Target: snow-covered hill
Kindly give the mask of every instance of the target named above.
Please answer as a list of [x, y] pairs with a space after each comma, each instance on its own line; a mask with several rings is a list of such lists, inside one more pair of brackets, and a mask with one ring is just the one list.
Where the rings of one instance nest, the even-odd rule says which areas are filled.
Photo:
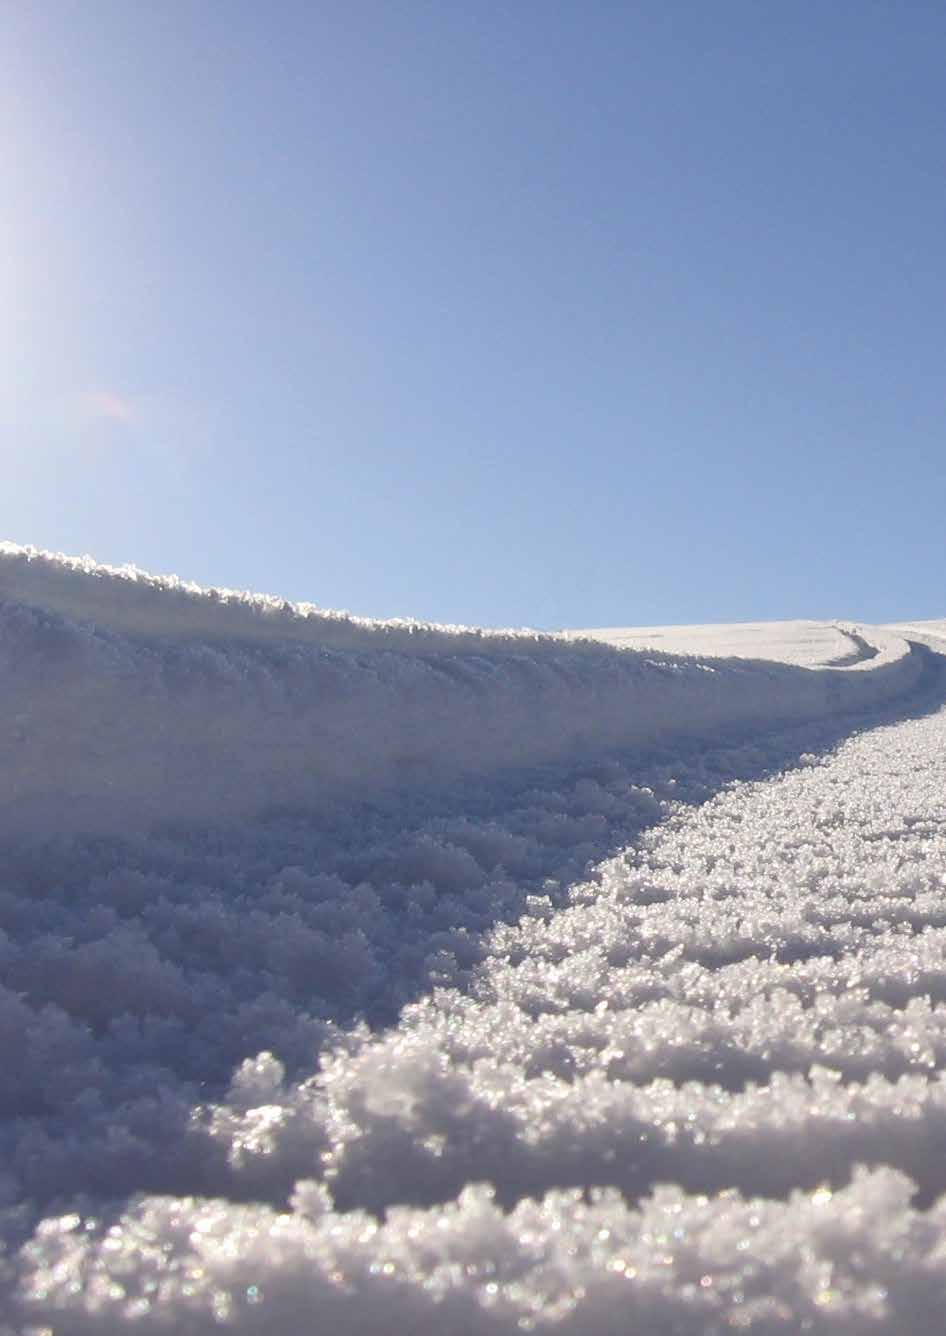
[[926, 1332], [939, 1330], [946, 1291], [946, 750], [946, 623], [880, 629], [839, 623], [592, 632], [556, 637], [363, 621], [6, 547], [0, 551], [0, 1214], [0, 1333], [387, 1333], [490, 1333]]

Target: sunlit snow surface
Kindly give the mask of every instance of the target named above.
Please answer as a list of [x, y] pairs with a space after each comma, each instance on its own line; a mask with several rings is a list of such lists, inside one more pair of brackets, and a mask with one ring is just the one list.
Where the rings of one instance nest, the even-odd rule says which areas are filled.
[[[676, 731], [640, 746], [593, 746], [460, 771], [434, 789], [415, 781], [322, 806], [163, 831], [6, 837], [0, 894], [0, 1133], [5, 1261], [0, 1264], [0, 1332], [87, 1333], [495, 1333], [926, 1332], [942, 1330], [946, 1278], [946, 661], [935, 652], [943, 622], [898, 631], [925, 643], [897, 659], [888, 632], [842, 624], [772, 632], [768, 651], [795, 664], [846, 663], [850, 681], [890, 678], [883, 695], [844, 687], [806, 696], [807, 721], [715, 738]], [[49, 671], [49, 643], [84, 647], [72, 670], [88, 674], [102, 636], [135, 675], [163, 652], [152, 625], [146, 656], [132, 630], [47, 621], [38, 642], [22, 631], [43, 608], [41, 579], [28, 599], [7, 599], [2, 625], [20, 627], [19, 659], [4, 659], [0, 690]], [[487, 697], [512, 728], [523, 705], [501, 669]], [[796, 678], [732, 677], [776, 699]], [[4, 754], [9, 779], [23, 755], [40, 775], [27, 736]], [[649, 690], [646, 672], [622, 686], [630, 710]], [[594, 679], [572, 663], [570, 688], [578, 699]], [[720, 628], [729, 655], [740, 655], [738, 628]], [[766, 659], [765, 629], [755, 630], [751, 659]], [[711, 654], [713, 632], [700, 627], [699, 657]]]
[[857, 661], [864, 653], [858, 628], [852, 624], [824, 623], [797, 621], [641, 628], [609, 628], [579, 633], [624, 648], [656, 650], [672, 654], [700, 654], [716, 656], [734, 656], [810, 666], [841, 665]]

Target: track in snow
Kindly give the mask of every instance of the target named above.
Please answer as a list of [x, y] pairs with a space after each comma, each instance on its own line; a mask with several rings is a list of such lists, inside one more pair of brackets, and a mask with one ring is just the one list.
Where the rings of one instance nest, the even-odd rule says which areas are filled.
[[[946, 661], [928, 624], [907, 656], [871, 659], [869, 630], [851, 668], [829, 676], [714, 660], [687, 660], [692, 686], [715, 664], [731, 684], [754, 683], [754, 723], [715, 718], [716, 739], [663, 731], [625, 747], [614, 737], [534, 754], [554, 711], [535, 722], [515, 765], [494, 763], [430, 786], [369, 787], [355, 798], [337, 789], [319, 809], [190, 822], [188, 829], [55, 835], [41, 791], [31, 810], [47, 822], [3, 843], [0, 935], [0, 1227], [9, 1251], [0, 1264], [0, 1333], [313, 1333], [481, 1336], [512, 1333], [911, 1332], [938, 1330], [946, 1288], [946, 814]], [[245, 642], [170, 644], [155, 631], [71, 623], [60, 611], [10, 601], [3, 610], [7, 675], [40, 723], [61, 678], [64, 718], [83, 721], [70, 684], [103, 722], [117, 701], [133, 711], [141, 684], [189, 692], [188, 672], [237, 683], [227, 701], [248, 701], [272, 673], [258, 723], [293, 679], [277, 628], [296, 615], [279, 608], [248, 654]], [[537, 648], [524, 671], [508, 644], [480, 696], [509, 731], [560, 646]], [[430, 676], [422, 653], [388, 683], [452, 682], [436, 700], [447, 737], [450, 703], [469, 698], [467, 668], [446, 653]], [[557, 709], [580, 702], [611, 655], [588, 647], [554, 670]], [[782, 730], [759, 723], [786, 683], [802, 683], [820, 717]], [[673, 661], [653, 655], [650, 669], [619, 678], [609, 710], [660, 680]], [[361, 649], [334, 651], [335, 680], [376, 668], [360, 625]], [[28, 730], [5, 775], [26, 775], [35, 744]], [[196, 595], [181, 594], [197, 627], [217, 617]], [[92, 571], [98, 605], [108, 613], [110, 582]], [[888, 673], [899, 695], [878, 704], [874, 688]], [[224, 736], [227, 710], [215, 711], [207, 739]], [[74, 591], [90, 573], [69, 569], [63, 586]], [[45, 695], [29, 698], [28, 683], [46, 672]], [[371, 764], [370, 737], [357, 744], [359, 763]], [[237, 599], [236, 618], [265, 616]]]
[[[33, 1048], [50, 1055], [7, 1138], [8, 1161], [50, 1221], [15, 1260], [8, 1280], [15, 1330], [237, 1332], [382, 1332], [394, 1325], [438, 1333], [565, 1332], [776, 1330], [920, 1332], [935, 1328], [946, 1282], [936, 1255], [946, 1239], [946, 1218], [928, 1205], [946, 1186], [946, 1006], [946, 765], [943, 660], [928, 654], [926, 677], [907, 708], [861, 719], [859, 729], [833, 721], [713, 751], [670, 752], [640, 769], [546, 770], [518, 790], [466, 792], [467, 811], [418, 812], [414, 829], [376, 809], [374, 854], [359, 865], [351, 833], [280, 826], [186, 842], [63, 848], [62, 895], [30, 864], [39, 929], [75, 906], [77, 928], [98, 899], [116, 921], [89, 934], [88, 971], [63, 982], [63, 957], [29, 945]], [[394, 1027], [331, 1036], [317, 1014], [304, 1021], [298, 970], [326, 974], [332, 954], [319, 957], [316, 921], [356, 932], [379, 918], [389, 915], [373, 968], [409, 979], [406, 962], [383, 954], [420, 921], [432, 947], [413, 986], [417, 1000]], [[263, 976], [286, 1000], [243, 1009], [241, 1028], [284, 1056], [247, 1059], [226, 1095], [212, 1055], [227, 1051], [240, 990], [257, 999]], [[150, 1040], [135, 1021], [106, 1024], [121, 989], [158, 1028]], [[40, 1006], [43, 991], [95, 1037], [89, 1045]], [[166, 968], [141, 952], [121, 923], [146, 923]], [[336, 1056], [307, 1076], [304, 1049], [329, 1040]], [[633, 841], [583, 876], [574, 856], [604, 856], [637, 828]], [[397, 876], [411, 869], [430, 889], [404, 897]], [[30, 1222], [14, 1210], [6, 1223], [13, 1242]], [[336, 984], [324, 1000], [358, 1013]], [[194, 1076], [177, 1067], [189, 1033]], [[225, 956], [208, 984], [212, 939]], [[275, 869], [289, 846], [298, 872]], [[171, 1197], [123, 1198], [159, 1186]], [[319, 870], [333, 847], [341, 872]]]

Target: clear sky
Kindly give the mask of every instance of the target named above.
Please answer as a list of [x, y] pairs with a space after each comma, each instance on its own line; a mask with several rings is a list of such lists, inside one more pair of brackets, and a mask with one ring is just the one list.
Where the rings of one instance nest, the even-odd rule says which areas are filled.
[[548, 627], [844, 616], [873, 621], [946, 613], [946, 5], [918, 0], [718, 0], [508, 0], [164, 0], [158, 5], [115, 0], [0, 1], [0, 537], [217, 584], [260, 589], [371, 615]]

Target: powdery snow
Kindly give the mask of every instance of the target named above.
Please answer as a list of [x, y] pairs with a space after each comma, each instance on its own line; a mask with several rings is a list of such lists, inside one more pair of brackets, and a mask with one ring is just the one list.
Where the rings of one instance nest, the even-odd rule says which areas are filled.
[[699, 654], [775, 661], [813, 667], [846, 665], [874, 655], [864, 649], [864, 639], [856, 625], [847, 623], [822, 623], [795, 620], [779, 622], [726, 624], [694, 626], [607, 628], [576, 633], [579, 637], [599, 640], [622, 648], [650, 649], [672, 654]]
[[[122, 825], [133, 804], [120, 793], [110, 834], [55, 826], [76, 795], [26, 735], [4, 751], [7, 784], [34, 777], [27, 827], [6, 830], [0, 897], [0, 1138], [3, 1150], [0, 1333], [114, 1333], [499, 1333], [927, 1332], [941, 1329], [946, 1275], [946, 659], [889, 633], [837, 624], [859, 639], [847, 668], [821, 669], [704, 659], [653, 661], [683, 685], [649, 739], [607, 735], [603, 722], [654, 700], [646, 653], [530, 648], [526, 670], [507, 646], [491, 658], [481, 697], [497, 728], [520, 729], [528, 695], [509, 686], [552, 657], [562, 685], [511, 761], [494, 743], [435, 783], [367, 784], [303, 811], [215, 810], [169, 832], [158, 819]], [[93, 733], [76, 734], [75, 755], [153, 799], [150, 818], [181, 814], [158, 783], [136, 779], [180, 701], [166, 679], [216, 656], [195, 698], [211, 715], [199, 740], [201, 766], [223, 757], [253, 695], [260, 729], [291, 681], [303, 706], [323, 688], [273, 636], [254, 659], [241, 635], [180, 643], [173, 611], [147, 632], [43, 606], [41, 579], [2, 606], [3, 691], [40, 731], [59, 691], [62, 720], [92, 711], [109, 764], [96, 762]], [[365, 644], [336, 667], [336, 683], [372, 667], [389, 709], [416, 709], [432, 756], [464, 744], [452, 715], [464, 696], [425, 694], [456, 648], [420, 678], [385, 677]], [[716, 696], [696, 696], [713, 720], [673, 712], [704, 677], [742, 684], [756, 714], [725, 715]], [[594, 692], [600, 663], [614, 676], [600, 733], [575, 739], [563, 714]], [[127, 724], [148, 688], [158, 701], [147, 725]], [[336, 745], [367, 758], [369, 742], [338, 731]], [[103, 609], [116, 578], [91, 570]], [[557, 747], [535, 745], [556, 727], [567, 731]]]

